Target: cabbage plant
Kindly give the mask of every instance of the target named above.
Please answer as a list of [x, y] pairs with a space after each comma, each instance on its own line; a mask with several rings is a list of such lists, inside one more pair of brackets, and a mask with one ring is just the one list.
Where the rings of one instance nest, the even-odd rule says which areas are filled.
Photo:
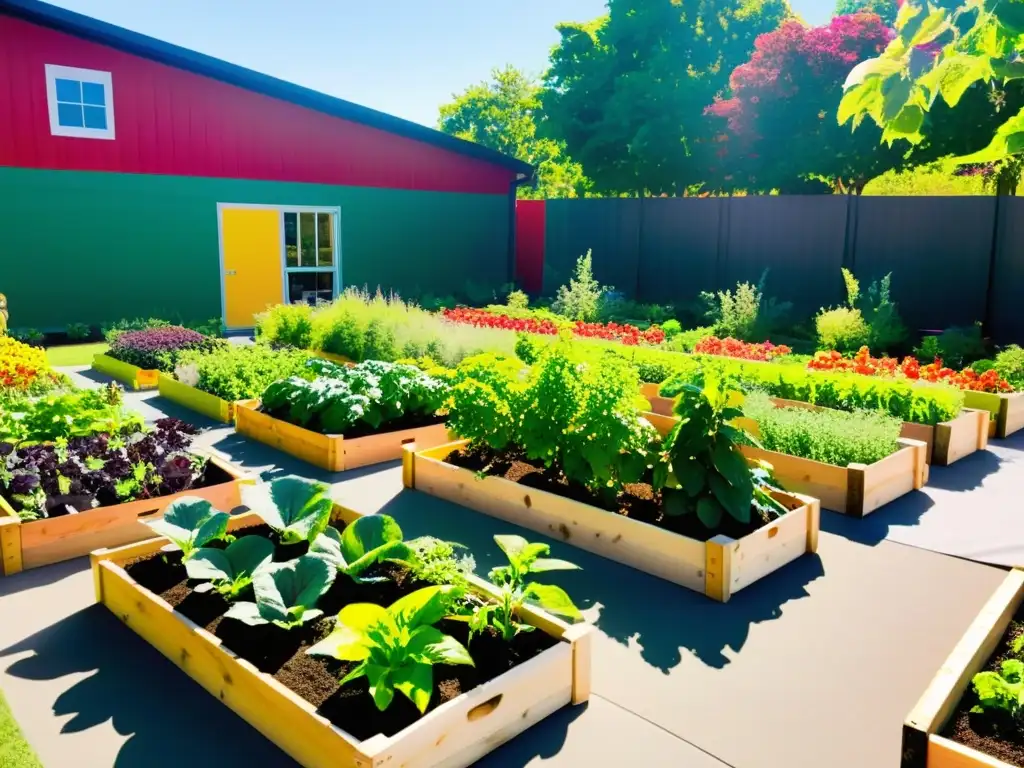
[[386, 515], [375, 515], [361, 518], [346, 526], [341, 533], [330, 527], [313, 542], [310, 552], [324, 559], [336, 569], [358, 583], [386, 581], [388, 577], [362, 577], [363, 573], [372, 566], [383, 561], [408, 562], [416, 556], [411, 546], [403, 541], [403, 535], [400, 527], [394, 519]]
[[182, 551], [184, 560], [191, 558], [198, 549], [214, 541], [227, 539], [227, 528], [230, 517], [227, 513], [215, 509], [209, 501], [198, 497], [181, 497], [170, 504], [166, 509], [162, 518], [144, 522], [159, 535], [167, 538]]
[[243, 486], [241, 492], [242, 502], [276, 532], [282, 544], [293, 544], [305, 541], [312, 543], [329, 525], [333, 504], [326, 484], [291, 475], [258, 485]]
[[198, 593], [203, 593], [215, 590], [227, 599], [233, 600], [252, 583], [255, 573], [263, 566], [271, 561], [274, 553], [274, 544], [269, 540], [255, 534], [239, 538], [225, 549], [202, 548], [196, 551], [185, 563], [188, 578], [207, 582], [198, 586], [194, 591]]
[[316, 607], [317, 600], [332, 586], [336, 573], [324, 559], [309, 555], [305, 555], [288, 562], [264, 565], [255, 571], [252, 581], [256, 602], [236, 602], [225, 615], [250, 626], [272, 624], [284, 629], [293, 629], [321, 616], [324, 612]]

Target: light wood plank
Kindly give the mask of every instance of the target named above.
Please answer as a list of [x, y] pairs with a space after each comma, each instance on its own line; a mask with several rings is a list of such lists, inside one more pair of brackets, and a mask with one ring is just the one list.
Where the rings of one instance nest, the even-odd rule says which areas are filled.
[[729, 593], [734, 594], [788, 564], [807, 552], [809, 515], [801, 508], [785, 515], [770, 525], [762, 527], [734, 543], [731, 562]]
[[929, 739], [927, 768], [1015, 768], [1012, 765], [953, 741], [937, 735], [931, 735]]
[[346, 439], [342, 444], [344, 468], [351, 469], [401, 459], [406, 445], [414, 445], [425, 449], [448, 443], [450, 439], [446, 425], [442, 423], [411, 429], [394, 431], [352, 439]]
[[1001, 395], [1003, 402], [998, 419], [997, 430], [998, 437], [1004, 438], [1024, 428], [1024, 393], [1014, 393]]
[[233, 422], [234, 414], [234, 403], [228, 401], [214, 395], [178, 381], [171, 376], [161, 373], [158, 378], [158, 388], [160, 396], [219, 422], [229, 424]]

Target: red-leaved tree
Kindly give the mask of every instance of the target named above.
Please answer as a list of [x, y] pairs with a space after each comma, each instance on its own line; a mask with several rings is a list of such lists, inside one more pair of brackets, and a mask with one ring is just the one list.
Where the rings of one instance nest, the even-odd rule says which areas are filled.
[[708, 153], [713, 178], [709, 186], [724, 190], [746, 189], [750, 192], [767, 192], [774, 188], [786, 193], [811, 191], [816, 179], [833, 188], [861, 189], [868, 180], [900, 164], [907, 148], [890, 148], [880, 142], [880, 129], [866, 122], [855, 132], [838, 125], [834, 117], [843, 93], [843, 83], [851, 68], [861, 61], [878, 55], [892, 38], [892, 32], [875, 13], [858, 13], [834, 18], [827, 26], [809, 27], [794, 19], [783, 23], [778, 29], [757, 38], [751, 59], [734, 70], [730, 78], [730, 96], [707, 107], [706, 114], [721, 120], [721, 129]]

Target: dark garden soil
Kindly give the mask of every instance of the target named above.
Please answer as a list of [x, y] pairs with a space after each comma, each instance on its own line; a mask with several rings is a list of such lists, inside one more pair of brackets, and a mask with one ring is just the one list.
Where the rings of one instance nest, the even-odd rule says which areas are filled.
[[[1014, 766], [1024, 767], [1024, 723], [1001, 722], [990, 715], [971, 714], [970, 709], [977, 704], [977, 697], [972, 686], [969, 685], [955, 712], [941, 735]], [[1003, 661], [1014, 658], [1010, 647], [1012, 642], [1024, 632], [1024, 607], [1022, 607], [1011, 622], [995, 654], [984, 667], [984, 671], [998, 671]]]
[[[365, 677], [342, 688], [339, 681], [355, 666], [351, 663], [307, 655], [306, 651], [333, 630], [337, 613], [348, 604], [369, 602], [385, 606], [427, 584], [415, 581], [404, 567], [393, 564], [381, 564], [365, 575], [390, 577], [384, 583], [357, 584], [341, 574], [317, 604], [326, 616], [290, 632], [271, 625], [252, 627], [224, 617], [230, 604], [216, 593], [195, 593], [198, 583], [188, 579], [179, 553], [148, 555], [125, 564], [125, 570], [138, 584], [159, 595], [184, 616], [221, 638], [225, 647], [273, 677], [314, 706], [323, 717], [361, 741], [379, 734], [393, 736], [422, 717], [408, 699], [397, 692], [390, 707], [382, 713], [374, 705]], [[496, 633], [479, 636], [470, 642], [466, 623], [442, 620], [437, 626], [467, 646], [475, 662], [475, 667], [434, 665], [434, 689], [428, 712], [467, 691], [488, 682], [556, 645], [557, 641], [540, 631], [519, 634], [512, 643], [506, 643]], [[278, 547], [273, 558], [279, 562], [302, 554], [307, 545]], [[260, 535], [273, 539], [274, 535], [265, 525], [235, 531], [235, 536]], [[239, 600], [254, 600], [251, 590], [241, 595]]]
[[746, 536], [771, 522], [760, 517], [758, 511], [752, 508], [752, 521], [747, 525], [728, 515], [723, 516], [720, 526], [710, 530], [694, 515], [670, 517], [663, 514], [659, 496], [648, 483], [628, 484], [623, 492], [611, 501], [600, 497], [583, 486], [572, 484], [563, 476], [547, 469], [537, 462], [527, 460], [524, 456], [509, 452], [500, 455], [478, 450], [453, 452], [447, 457], [446, 462], [468, 470], [502, 478], [532, 488], [545, 491], [647, 523], [699, 541], [706, 541], [720, 534], [736, 539]]
[[[368, 425], [357, 425], [341, 435], [346, 439], [352, 439], [426, 427], [440, 424], [445, 421], [445, 417], [434, 414], [429, 415], [419, 414], [407, 414], [398, 419], [386, 422], [377, 428], [373, 428]], [[260, 411], [276, 419], [294, 424], [288, 417], [287, 412], [278, 413], [264, 410], [261, 406]], [[301, 427], [322, 434], [327, 434], [316, 423]]]

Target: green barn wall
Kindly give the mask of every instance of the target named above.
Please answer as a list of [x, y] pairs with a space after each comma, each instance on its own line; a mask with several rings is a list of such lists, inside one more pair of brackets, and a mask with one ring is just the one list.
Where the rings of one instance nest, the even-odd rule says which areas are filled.
[[95, 324], [124, 317], [161, 316], [181, 320], [204, 319], [221, 316], [219, 260], [216, 204], [231, 203], [341, 207], [342, 284], [394, 290], [407, 295], [460, 293], [468, 281], [490, 288], [507, 280], [508, 197], [499, 195], [444, 193], [241, 180], [0, 168], [0, 189], [9, 191], [0, 210], [0, 292], [8, 295], [12, 326], [57, 330], [73, 322]]

